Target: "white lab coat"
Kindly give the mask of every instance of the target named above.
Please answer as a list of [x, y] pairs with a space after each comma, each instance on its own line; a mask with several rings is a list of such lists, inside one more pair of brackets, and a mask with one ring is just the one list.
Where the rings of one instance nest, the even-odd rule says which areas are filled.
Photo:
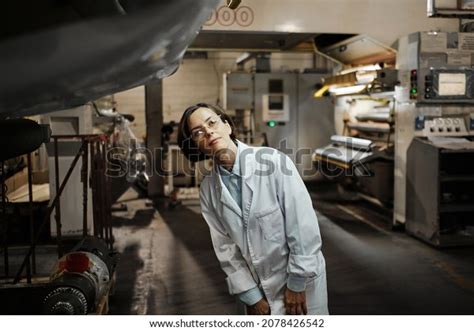
[[291, 159], [274, 149], [266, 147], [251, 147], [239, 141], [240, 151], [240, 166], [242, 177], [242, 211], [238, 206], [223, 183], [216, 165], [209, 176], [205, 177], [201, 185], [200, 194], [202, 213], [209, 226], [215, 252], [223, 270], [227, 276], [227, 282], [230, 294], [237, 294], [258, 286], [262, 289], [269, 303], [272, 315], [285, 315], [283, 296], [289, 273], [306, 278], [306, 300], [309, 314], [328, 314], [325, 260], [321, 251], [321, 238], [317, 218], [308, 192]]

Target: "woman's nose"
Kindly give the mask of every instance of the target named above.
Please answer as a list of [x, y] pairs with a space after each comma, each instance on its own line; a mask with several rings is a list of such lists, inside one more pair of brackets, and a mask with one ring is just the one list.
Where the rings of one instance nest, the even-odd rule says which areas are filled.
[[211, 136], [213, 133], [213, 129], [210, 128], [206, 126], [207, 127], [204, 127], [206, 134], [206, 136]]

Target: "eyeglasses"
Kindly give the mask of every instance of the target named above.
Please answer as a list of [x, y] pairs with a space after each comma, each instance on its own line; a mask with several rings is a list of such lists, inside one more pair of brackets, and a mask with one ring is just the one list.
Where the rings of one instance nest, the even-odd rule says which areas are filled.
[[215, 129], [219, 127], [222, 122], [220, 118], [221, 117], [215, 117], [208, 120], [207, 124], [205, 124], [199, 128], [196, 129], [191, 132], [191, 138], [196, 141], [203, 139], [206, 133], [204, 127], [206, 127], [209, 129]]

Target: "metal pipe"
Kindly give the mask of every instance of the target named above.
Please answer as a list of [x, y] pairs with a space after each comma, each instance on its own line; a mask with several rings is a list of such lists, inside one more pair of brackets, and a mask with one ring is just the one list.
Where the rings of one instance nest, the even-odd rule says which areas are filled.
[[[109, 230], [109, 236], [110, 240], [109, 245], [109, 249], [113, 250], [114, 236], [113, 238], [112, 223], [112, 211], [111, 213], [113, 203], [111, 194], [112, 186], [111, 178], [107, 176], [108, 172], [107, 171], [107, 157], [104, 160], [104, 176], [106, 177], [108, 190], [107, 191], [107, 196], [106, 194], [107, 202], [107, 211]], [[107, 150], [108, 145], [106, 141], [105, 143], [105, 147], [103, 147]], [[108, 150], [106, 153], [106, 157], [107, 155], [107, 154]]]
[[104, 220], [103, 199], [103, 192], [105, 188], [104, 189], [103, 183], [103, 179], [101, 175], [102, 171], [102, 157], [101, 146], [100, 142], [97, 142], [98, 162], [98, 183], [101, 183], [98, 187], [99, 193], [99, 200], [100, 206], [98, 209], [98, 213], [100, 214], [99, 221], [100, 219], [99, 226], [100, 234], [100, 238], [104, 238]]
[[[33, 206], [33, 193], [32, 164], [31, 153], [28, 153], [27, 156], [28, 178], [28, 182], [29, 204], [29, 216], [30, 240], [30, 244], [33, 244], [34, 236], [34, 229]], [[35, 250], [33, 250], [31, 257], [28, 261], [27, 270], [27, 279], [28, 283], [31, 283], [31, 271], [36, 272], [35, 259]]]
[[109, 246], [110, 241], [111, 241], [109, 229], [109, 225], [108, 212], [109, 209], [107, 195], [108, 197], [108, 192], [107, 179], [105, 173], [106, 148], [106, 145], [104, 141], [103, 143], [101, 143], [102, 147], [102, 151], [101, 149], [102, 155], [101, 166], [102, 172], [101, 176], [104, 188], [102, 197], [103, 201], [104, 210], [103, 210], [105, 234], [106, 242]]
[[87, 237], [88, 213], [88, 174], [89, 160], [88, 156], [89, 152], [89, 143], [85, 143], [83, 138], [82, 143], [84, 147], [82, 158], [82, 170], [81, 174], [83, 185], [83, 237]]
[[[30, 243], [31, 245], [34, 241], [34, 235], [35, 237], [34, 228], [34, 223], [33, 204], [32, 173], [32, 167], [31, 154], [28, 154], [28, 174], [29, 192], [30, 214]], [[33, 250], [31, 258], [32, 264], [32, 271], [34, 275], [36, 272], [36, 254], [35, 250]]]
[[[61, 224], [61, 217], [60, 198], [58, 201], [55, 212], [57, 243], [58, 246], [57, 251], [59, 259], [62, 255], [62, 251]], [[55, 178], [56, 196], [59, 191], [60, 181], [59, 167], [58, 146], [58, 137], [54, 136], [54, 152], [55, 174]]]
[[97, 198], [97, 179], [96, 160], [95, 143], [90, 143], [91, 161], [91, 182], [93, 209], [93, 234], [98, 237], [98, 222], [97, 205], [98, 207]]
[[9, 262], [8, 245], [7, 241], [8, 237], [7, 233], [8, 229], [8, 222], [6, 210], [6, 195], [7, 193], [5, 181], [5, 170], [4, 161], [1, 161], [1, 173], [2, 175], [1, 180], [2, 210], [4, 226], [4, 237], [3, 235], [4, 253], [5, 277], [9, 277]]
[[112, 205], [111, 198], [111, 182], [109, 177], [107, 177], [107, 143], [108, 142], [104, 141], [103, 146], [103, 176], [105, 183], [106, 190], [104, 196], [106, 208], [105, 210], [106, 224], [107, 222], [108, 239], [107, 244], [109, 245], [109, 249], [112, 249], [113, 241], [112, 228], [111, 205]]
[[41, 233], [44, 227], [48, 222], [50, 218], [53, 211], [59, 202], [59, 199], [73, 171], [81, 155], [81, 153], [84, 147], [82, 145], [68, 170], [64, 179], [59, 189], [56, 193], [56, 195], [54, 199], [50, 201], [45, 217], [40, 225], [34, 241], [26, 255], [16, 275], [13, 283], [16, 284], [20, 280], [21, 274], [26, 265], [27, 261], [31, 255], [39, 239]]
[[96, 142], [93, 144], [94, 148], [94, 181], [95, 191], [94, 198], [96, 203], [94, 207], [95, 215], [96, 236], [102, 239], [101, 220], [102, 215], [101, 212], [101, 207], [100, 198], [101, 194], [100, 175], [99, 177], [100, 169], [100, 153], [99, 144], [100, 143]]
[[113, 248], [112, 222], [111, 213], [111, 206], [112, 204], [110, 191], [111, 193], [111, 183], [110, 178], [107, 177], [107, 168], [106, 170], [107, 164], [107, 144], [108, 143], [104, 142], [104, 165], [103, 167], [104, 171], [103, 175], [105, 179], [107, 190], [105, 191], [106, 209], [107, 228], [109, 233], [108, 236], [109, 240], [107, 244], [109, 245], [109, 249]]

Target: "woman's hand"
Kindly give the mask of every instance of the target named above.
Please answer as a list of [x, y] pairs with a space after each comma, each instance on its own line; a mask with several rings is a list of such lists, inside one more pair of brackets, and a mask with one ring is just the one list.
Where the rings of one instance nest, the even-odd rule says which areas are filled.
[[270, 308], [268, 303], [266, 299], [264, 298], [261, 299], [261, 300], [254, 305], [250, 306], [246, 306], [248, 307], [248, 314], [251, 315], [269, 315], [270, 313]]
[[286, 310], [287, 315], [296, 315], [307, 314], [307, 310], [305, 292], [294, 292], [287, 288], [286, 287], [284, 295], [284, 303]]

